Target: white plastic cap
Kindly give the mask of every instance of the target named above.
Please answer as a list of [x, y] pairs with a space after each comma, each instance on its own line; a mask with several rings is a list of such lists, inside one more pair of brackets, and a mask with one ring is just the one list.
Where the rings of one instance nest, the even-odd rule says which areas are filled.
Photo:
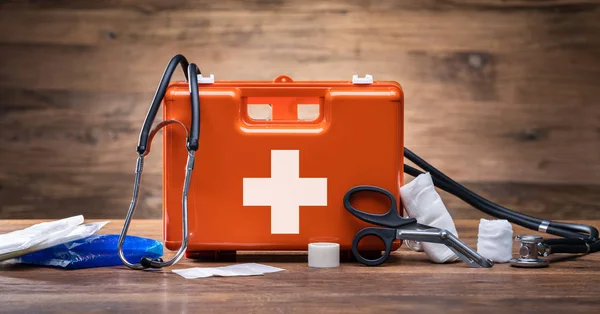
[[202, 76], [202, 74], [197, 74], [198, 84], [210, 84], [214, 83], [214, 76], [213, 74], [209, 74], [211, 75], [207, 77]]
[[373, 84], [373, 79], [372, 75], [367, 74], [364, 78], [357, 77], [359, 76], [355, 74], [354, 76], [353, 74], [352, 83], [355, 84]]
[[310, 243], [308, 246], [308, 266], [315, 268], [330, 268], [339, 267], [340, 255], [339, 244], [336, 243], [319, 242], [315, 243]]

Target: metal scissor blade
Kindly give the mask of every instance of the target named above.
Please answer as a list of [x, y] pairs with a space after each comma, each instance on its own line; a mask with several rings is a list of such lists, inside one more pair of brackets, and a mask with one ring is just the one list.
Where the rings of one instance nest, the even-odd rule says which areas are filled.
[[422, 242], [438, 243], [446, 245], [450, 249], [465, 263], [472, 267], [480, 267], [489, 268], [493, 266], [493, 262], [485, 258], [466, 245], [450, 232], [444, 229], [435, 228], [419, 224], [415, 224], [416, 229], [397, 229], [397, 239], [410, 240]]

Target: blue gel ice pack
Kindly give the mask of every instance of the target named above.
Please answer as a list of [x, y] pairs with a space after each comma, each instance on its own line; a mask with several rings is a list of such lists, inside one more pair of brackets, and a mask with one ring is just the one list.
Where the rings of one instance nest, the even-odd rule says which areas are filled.
[[[58, 245], [22, 256], [17, 259], [19, 263], [69, 269], [78, 269], [98, 267], [117, 266], [124, 265], [118, 256], [117, 247], [119, 235], [93, 235], [86, 238]], [[163, 256], [163, 250], [162, 243], [156, 240], [131, 236], [127, 236], [124, 241], [123, 252], [127, 260], [133, 263], [137, 263], [144, 257], [157, 258]]]

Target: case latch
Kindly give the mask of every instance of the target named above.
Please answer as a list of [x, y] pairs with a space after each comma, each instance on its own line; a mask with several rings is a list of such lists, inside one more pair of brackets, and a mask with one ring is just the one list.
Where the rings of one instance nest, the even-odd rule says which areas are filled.
[[355, 84], [373, 84], [373, 79], [372, 75], [367, 74], [364, 78], [358, 77], [359, 76], [355, 74], [352, 78], [352, 83]]
[[198, 80], [198, 84], [213, 84], [214, 82], [214, 76], [215, 75], [211, 74], [207, 77], [202, 76], [202, 74], [198, 74], [197, 76]]

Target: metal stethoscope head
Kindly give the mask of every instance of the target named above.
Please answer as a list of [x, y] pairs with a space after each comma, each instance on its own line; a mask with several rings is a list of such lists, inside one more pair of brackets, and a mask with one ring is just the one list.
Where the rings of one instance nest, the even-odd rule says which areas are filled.
[[[123, 264], [132, 269], [160, 268], [170, 266], [176, 263], [183, 257], [188, 245], [188, 194], [195, 158], [195, 153], [198, 148], [199, 136], [199, 103], [198, 82], [197, 75], [201, 73], [195, 64], [189, 64], [183, 55], [175, 55], [171, 60], [166, 68], [146, 117], [140, 134], [140, 138], [137, 149], [138, 155], [136, 166], [132, 200], [118, 242], [118, 254]], [[123, 246], [137, 203], [143, 169], [144, 159], [150, 151], [151, 142], [155, 134], [162, 128], [173, 123], [177, 123], [185, 129], [187, 137], [186, 149], [188, 153], [184, 183], [182, 194], [182, 242], [180, 248], [173, 258], [165, 262], [160, 258], [143, 257], [139, 263], [132, 263], [127, 260], [123, 252]], [[173, 120], [162, 121], [154, 130], [150, 130], [165, 94], [172, 75], [180, 63], [190, 87], [191, 109], [192, 115], [190, 132], [181, 121]]]
[[[515, 239], [520, 245], [518, 258], [514, 258], [510, 260], [511, 266], [532, 268], [547, 267], [551, 262], [548, 256], [557, 253], [580, 254], [584, 255], [598, 251], [599, 242], [596, 240], [588, 240], [577, 238], [556, 238], [544, 239], [543, 237], [535, 235], [518, 235]], [[553, 262], [560, 259], [552, 259]]]
[[520, 267], [526, 267], [533, 268], [546, 267], [549, 265], [549, 261], [545, 259], [540, 258], [540, 256], [547, 256], [547, 249], [542, 242], [543, 241], [543, 237], [535, 235], [520, 235], [516, 237], [515, 236], [515, 240], [520, 243], [519, 256], [518, 258], [512, 258], [510, 261], [511, 266]]

